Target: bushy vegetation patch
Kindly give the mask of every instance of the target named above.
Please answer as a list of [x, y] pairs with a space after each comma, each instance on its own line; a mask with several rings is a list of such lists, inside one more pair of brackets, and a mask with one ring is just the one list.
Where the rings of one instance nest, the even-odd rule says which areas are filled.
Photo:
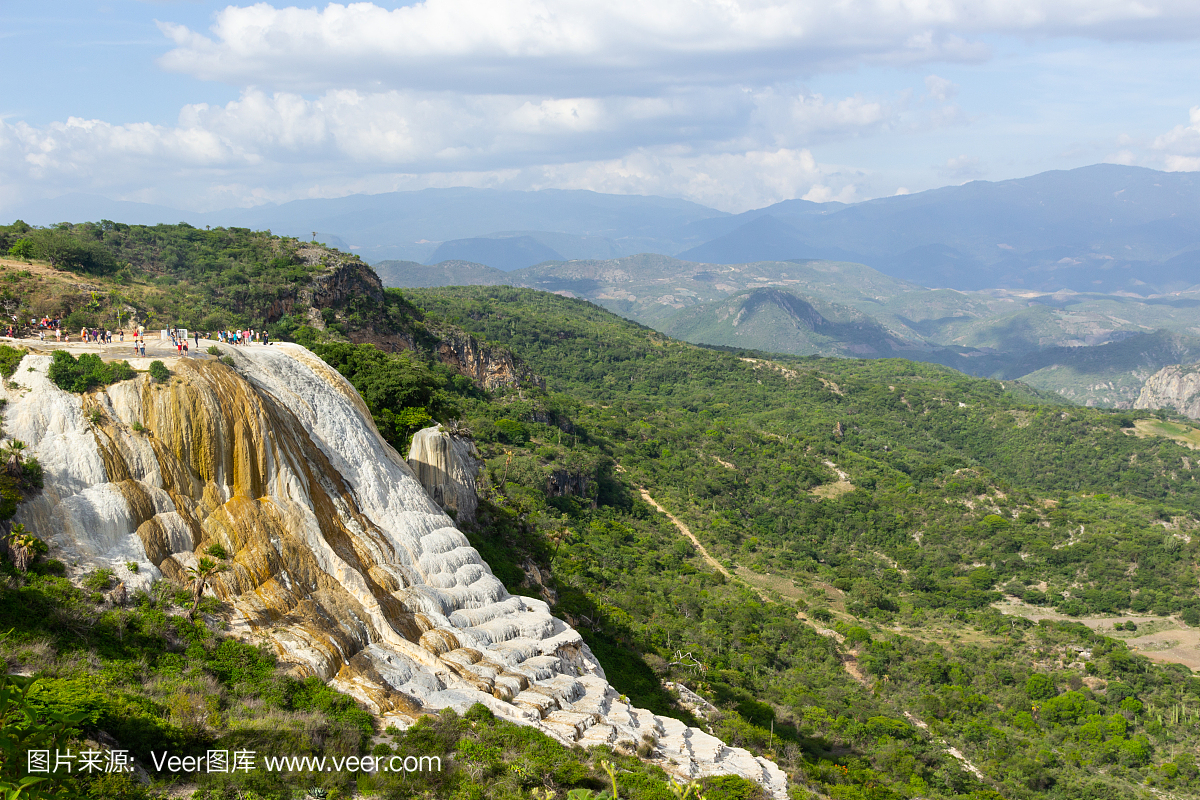
[[126, 361], [104, 362], [98, 354], [82, 353], [78, 358], [63, 350], [55, 350], [48, 375], [51, 381], [62, 390], [83, 393], [94, 388], [133, 378], [137, 374]]

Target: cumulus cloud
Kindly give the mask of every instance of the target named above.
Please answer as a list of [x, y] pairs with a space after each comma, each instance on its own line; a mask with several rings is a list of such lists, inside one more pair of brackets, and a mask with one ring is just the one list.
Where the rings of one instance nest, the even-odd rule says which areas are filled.
[[[555, 187], [676, 195], [732, 211], [795, 197], [843, 201], [871, 193], [869, 174], [818, 163], [811, 148], [856, 137], [927, 130], [966, 122], [952, 82], [933, 73], [924, 78], [924, 95], [912, 91], [833, 97], [798, 87], [806, 75], [867, 65], [978, 61], [990, 52], [978, 40], [983, 34], [1064, 35], [1115, 38], [1195, 36], [1200, 29], [1200, 6], [1181, 0], [937, 0], [658, 0], [426, 0], [391, 10], [368, 2], [311, 7], [230, 6], [216, 13], [208, 31], [163, 21], [159, 26], [173, 47], [159, 61], [167, 70], [239, 87], [239, 98], [223, 105], [187, 104], [173, 126], [76, 118], [47, 125], [0, 121], [0, 205], [23, 198], [87, 191], [202, 210], [293, 198], [457, 185], [527, 188]], [[1200, 122], [1160, 136], [1159, 159], [1180, 168], [1196, 168]], [[983, 174], [978, 161], [962, 156], [936, 168], [960, 181]]]
[[429, 0], [392, 10], [368, 2], [303, 9], [261, 3], [219, 11], [208, 35], [167, 21], [159, 25], [176, 46], [160, 61], [166, 68], [208, 80], [312, 92], [332, 87], [456, 89], [468, 91], [602, 91], [682, 84], [741, 82], [759, 84], [854, 64], [977, 60], [987, 56], [988, 48], [968, 38], [983, 33], [1065, 34], [1117, 38], [1194, 35], [1200, 27], [1200, 6], [1184, 0], [1011, 0], [1007, 2], [926, 2], [922, 0], [850, 0], [833, 4], [814, 0], [558, 0]]
[[1151, 147], [1160, 153], [1165, 167], [1169, 171], [1200, 171], [1200, 105], [1190, 108], [1189, 117], [1189, 124], [1176, 126], [1170, 131], [1157, 137]]
[[[342, 88], [309, 100], [297, 94], [248, 90], [237, 100], [224, 105], [195, 104], [183, 108], [176, 125], [118, 124], [74, 118], [42, 127], [0, 123], [0, 182], [5, 206], [18, 197], [89, 191], [200, 210], [302, 197], [449, 185], [586, 188], [601, 191], [663, 193], [739, 210], [804, 194], [835, 179], [834, 193], [845, 192], [847, 183], [817, 166], [809, 150], [759, 140], [740, 127], [734, 139], [681, 141], [680, 131], [728, 113], [731, 101], [722, 94], [672, 102], [631, 98], [550, 99], [520, 96], [397, 92], [364, 93]], [[803, 113], [814, 130], [875, 125], [879, 113], [859, 108], [863, 103], [802, 99], [813, 106]], [[750, 115], [763, 104], [747, 103]]]
[[925, 78], [925, 83], [928, 94], [933, 99], [944, 102], [952, 99], [956, 96], [959, 87], [950, 80], [931, 74]]

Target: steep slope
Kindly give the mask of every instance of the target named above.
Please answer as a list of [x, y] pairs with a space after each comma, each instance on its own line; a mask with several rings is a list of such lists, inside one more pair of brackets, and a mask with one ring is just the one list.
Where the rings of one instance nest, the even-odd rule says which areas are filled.
[[[624, 632], [660, 670], [721, 709], [721, 725], [769, 748], [773, 732], [784, 769], [803, 774], [810, 792], [829, 795], [1041, 798], [1134, 797], [1151, 785], [1184, 798], [1200, 791], [1200, 774], [1189, 767], [1166, 781], [1163, 764], [1190, 764], [1197, 728], [1157, 721], [1155, 709], [1192, 701], [1200, 598], [1196, 585], [1200, 499], [1195, 442], [1141, 434], [1151, 414], [1043, 405], [1019, 385], [970, 378], [943, 368], [899, 360], [761, 358], [689, 347], [580, 301], [526, 290], [471, 287], [411, 292], [422, 307], [519, 353], [549, 379], [546, 406], [510, 404], [474, 421], [491, 478], [535, 523], [548, 544], [536, 580], [582, 623]], [[548, 494], [544, 476], [575, 453], [570, 430], [620, 465], [599, 508]], [[680, 528], [636, 502], [647, 495], [686, 527], [724, 571], [702, 562]], [[617, 482], [634, 487], [624, 516]], [[568, 423], [548, 410], [571, 408]], [[1095, 736], [1097, 719], [1115, 725]], [[1030, 758], [1045, 748], [1056, 760]], [[948, 749], [970, 762], [973, 774]]]
[[45, 467], [45, 491], [20, 509], [17, 520], [49, 537], [52, 549], [78, 570], [111, 567], [132, 591], [162, 575], [179, 579], [215, 543], [231, 555], [232, 569], [211, 579], [215, 593], [234, 608], [237, 629], [267, 642], [302, 674], [317, 675], [359, 699], [385, 720], [405, 727], [427, 710], [484, 703], [501, 717], [538, 728], [565, 743], [607, 743], [654, 734], [669, 768], [685, 776], [734, 772], [762, 782], [779, 798], [786, 795], [786, 779], [776, 766], [678, 722], [633, 707], [617, 696], [580, 635], [552, 615], [543, 601], [509, 595], [451, 520], [429, 499], [405, 462], [379, 435], [361, 398], [338, 373], [300, 346], [230, 348], [235, 367], [207, 359], [176, 360], [172, 380], [158, 385], [145, 376], [81, 396], [63, 392], [47, 379], [49, 356], [32, 354], [22, 362], [19, 385], [6, 383], [6, 431], [26, 442]]
[[1200, 373], [1195, 366], [1174, 365], [1163, 368], [1149, 377], [1145, 382], [1134, 404], [1135, 409], [1173, 409], [1184, 415], [1193, 419], [1200, 419]]
[[905, 346], [873, 319], [852, 308], [773, 288], [764, 288], [738, 294], [719, 302], [681, 311], [664, 321], [659, 327], [664, 333], [690, 342], [800, 355], [882, 356], [891, 355]]
[[528, 235], [506, 237], [458, 239], [444, 242], [424, 261], [428, 265], [439, 264], [446, 261], [462, 261], [479, 263], [504, 271], [510, 271], [549, 261], [559, 261], [563, 259], [562, 255]]
[[451, 260], [429, 265], [408, 261], [387, 260], [375, 263], [373, 268], [386, 286], [401, 288], [419, 288], [454, 285], [498, 285], [508, 283], [510, 273], [479, 263]]

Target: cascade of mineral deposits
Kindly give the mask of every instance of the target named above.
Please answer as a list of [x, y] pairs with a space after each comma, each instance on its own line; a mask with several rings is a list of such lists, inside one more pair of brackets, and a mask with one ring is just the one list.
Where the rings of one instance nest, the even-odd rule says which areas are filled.
[[779, 798], [786, 797], [786, 778], [776, 765], [683, 724], [631, 706], [605, 681], [603, 670], [577, 632], [551, 615], [545, 602], [509, 595], [447, 515], [429, 498], [407, 464], [378, 434], [361, 399], [343, 377], [299, 345], [230, 348], [235, 367], [210, 359], [177, 359], [172, 380], [158, 385], [144, 375], [82, 396], [61, 391], [47, 379], [48, 355], [27, 354], [12, 383], [6, 383], [5, 436], [26, 442], [45, 468], [45, 491], [21, 507], [15, 520], [49, 541], [55, 554], [78, 572], [109, 566], [132, 592], [165, 575], [178, 580], [208, 547], [219, 543], [230, 555], [230, 569], [213, 579], [212, 590], [233, 609], [238, 633], [268, 641], [297, 671], [320, 676], [363, 702], [387, 723], [405, 726], [425, 711], [483, 703], [502, 717], [538, 728], [561, 741], [585, 745], [658, 738], [657, 760], [669, 771], [685, 776], [736, 773], [760, 782]]

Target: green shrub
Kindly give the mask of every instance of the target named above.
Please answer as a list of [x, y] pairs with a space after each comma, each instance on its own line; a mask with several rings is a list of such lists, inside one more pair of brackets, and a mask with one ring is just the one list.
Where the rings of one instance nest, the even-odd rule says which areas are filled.
[[1041, 673], [1035, 673], [1028, 678], [1025, 683], [1025, 690], [1027, 695], [1033, 700], [1043, 700], [1055, 697], [1056, 691], [1053, 681], [1048, 677]]
[[82, 585], [86, 588], [95, 591], [105, 591], [111, 587], [114, 575], [113, 570], [108, 568], [100, 568], [91, 573], [84, 580]]
[[220, 362], [231, 368], [235, 366], [235, 362], [232, 357], [227, 355], [220, 358]]
[[851, 645], [858, 643], [869, 644], [872, 640], [869, 632], [860, 626], [847, 626], [842, 631], [846, 644]]
[[48, 373], [50, 380], [62, 390], [81, 393], [93, 388], [133, 378], [136, 374], [126, 361], [120, 361], [105, 363], [99, 355], [89, 353], [81, 354], [77, 359], [67, 351], [59, 350], [53, 353], [53, 360]]
[[529, 433], [527, 427], [520, 422], [508, 419], [500, 419], [495, 422], [495, 427], [499, 434], [502, 440], [508, 443], [518, 445], [523, 444], [529, 439]]
[[148, 372], [153, 380], [159, 383], [166, 382], [170, 377], [170, 372], [161, 360], [156, 360], [150, 363]]
[[23, 260], [28, 262], [32, 260], [35, 250], [33, 241], [28, 238], [22, 238], [15, 241], [8, 251], [8, 255], [14, 259]]
[[229, 558], [229, 555], [225, 548], [219, 543], [214, 543], [206, 548], [205, 553], [210, 556], [223, 560]]
[[27, 351], [23, 348], [15, 348], [8, 345], [0, 345], [0, 376], [7, 378], [11, 378]]
[[210, 345], [207, 349], [207, 353], [214, 356], [221, 356], [222, 352], [216, 345]]

